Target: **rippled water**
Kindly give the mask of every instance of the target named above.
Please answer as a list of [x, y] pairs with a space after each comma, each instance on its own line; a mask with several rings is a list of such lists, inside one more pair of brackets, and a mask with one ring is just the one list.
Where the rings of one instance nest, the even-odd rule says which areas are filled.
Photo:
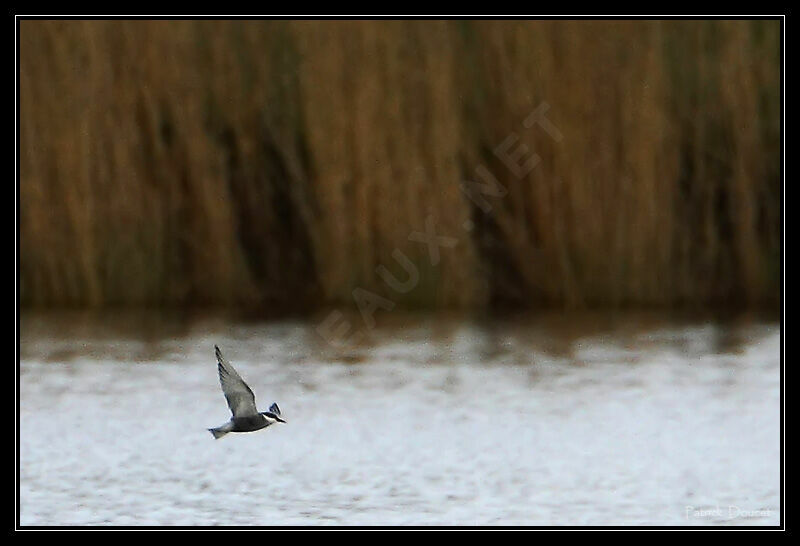
[[[780, 330], [777, 324], [755, 319], [717, 321], [665, 319], [641, 315], [550, 315], [496, 319], [389, 314], [354, 345], [329, 345], [316, 331], [322, 319], [272, 323], [138, 314], [102, 315], [25, 314], [21, 319], [19, 469], [21, 525], [606, 525], [778, 525], [780, 505]], [[212, 350], [216, 342], [251, 386], [262, 409], [277, 400], [288, 423], [215, 441], [205, 428], [222, 424], [230, 417], [219, 387]]]

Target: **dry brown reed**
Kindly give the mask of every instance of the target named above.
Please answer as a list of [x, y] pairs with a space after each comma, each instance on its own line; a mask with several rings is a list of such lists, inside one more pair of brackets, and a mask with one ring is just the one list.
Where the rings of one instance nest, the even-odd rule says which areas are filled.
[[[21, 21], [19, 25], [20, 299], [27, 306], [188, 305], [213, 304], [297, 308], [351, 300], [354, 287], [366, 288], [407, 307], [461, 307], [508, 304], [578, 307], [607, 305], [768, 304], [778, 300], [780, 251], [780, 27], [777, 21]], [[485, 212], [460, 190], [480, 165], [508, 191], [504, 197], [486, 198], [492, 210]], [[456, 247], [441, 249], [441, 263], [431, 264], [426, 246], [408, 238], [433, 217], [437, 233], [459, 238]], [[407, 275], [392, 253], [399, 248], [420, 273], [414, 289], [401, 294], [388, 287], [375, 270], [380, 264], [401, 280]], [[515, 172], [494, 152], [508, 139], [540, 157], [534, 169]], [[543, 103], [563, 139], [522, 123]]]

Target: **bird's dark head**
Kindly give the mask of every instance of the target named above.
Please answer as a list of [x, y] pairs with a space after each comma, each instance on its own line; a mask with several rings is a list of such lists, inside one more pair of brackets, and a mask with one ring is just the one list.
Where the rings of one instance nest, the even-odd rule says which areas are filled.
[[284, 420], [278, 415], [272, 412], [268, 411], [266, 412], [262, 412], [262, 415], [266, 417], [268, 419], [273, 421], [282, 423], [286, 423], [286, 421]]

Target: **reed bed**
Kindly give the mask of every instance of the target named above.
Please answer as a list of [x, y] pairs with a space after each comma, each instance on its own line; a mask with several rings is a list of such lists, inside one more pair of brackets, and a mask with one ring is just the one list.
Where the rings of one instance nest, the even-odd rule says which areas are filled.
[[[21, 303], [26, 306], [156, 306], [229, 305], [295, 309], [350, 302], [357, 287], [403, 306], [429, 308], [517, 305], [579, 308], [593, 306], [770, 305], [779, 300], [781, 242], [780, 23], [767, 21], [24, 21], [19, 27], [19, 281]], [[433, 260], [429, 247], [409, 235], [425, 232], [427, 222], [450, 241]], [[494, 194], [474, 199], [463, 189], [492, 178]], [[555, 132], [527, 122], [542, 107]], [[401, 291], [386, 282], [387, 274], [406, 283]]]

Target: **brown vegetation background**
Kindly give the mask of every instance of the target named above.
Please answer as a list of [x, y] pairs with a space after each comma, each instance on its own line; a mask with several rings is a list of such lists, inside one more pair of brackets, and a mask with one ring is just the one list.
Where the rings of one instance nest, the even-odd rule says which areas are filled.
[[[135, 306], [238, 305], [292, 309], [352, 300], [354, 287], [372, 291], [402, 305], [425, 307], [474, 307], [509, 304], [564, 307], [646, 305], [772, 304], [779, 299], [780, 235], [780, 27], [778, 21], [415, 21], [21, 21], [19, 25], [19, 282], [21, 303], [26, 306]], [[487, 197], [492, 209], [485, 214], [459, 188], [482, 165], [508, 190], [504, 197]], [[519, 178], [493, 152], [512, 133], [542, 160]], [[375, 270], [381, 264], [401, 280], [407, 276], [392, 254], [400, 249], [419, 270], [419, 283], [404, 295], [388, 287]], [[441, 248], [441, 262], [432, 266], [427, 247], [408, 238], [432, 217], [437, 234], [459, 238], [455, 248]], [[558, 142], [538, 127], [525, 129], [522, 122], [542, 102], [564, 139]]]

